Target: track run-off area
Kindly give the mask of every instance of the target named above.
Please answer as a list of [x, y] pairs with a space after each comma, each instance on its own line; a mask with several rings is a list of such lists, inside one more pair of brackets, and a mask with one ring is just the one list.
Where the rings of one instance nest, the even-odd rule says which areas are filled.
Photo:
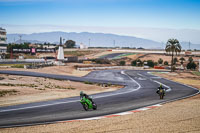
[[[80, 82], [85, 82], [85, 81], [97, 83], [122, 85], [124, 87], [116, 91], [111, 92], [107, 92], [91, 95], [98, 106], [97, 110], [93, 110], [85, 111], [80, 103], [80, 96], [75, 97], [53, 100], [48, 101], [25, 104], [9, 106], [5, 107], [0, 107], [0, 128], [12, 127], [33, 125], [42, 124], [53, 123], [63, 121], [67, 121], [102, 116], [119, 113], [137, 109], [157, 104], [160, 104], [192, 96], [199, 93], [199, 90], [189, 86], [178, 83], [159, 77], [155, 76], [150, 73], [153, 71], [137, 70], [106, 70], [94, 71], [83, 77], [66, 76], [62, 75], [48, 74], [32, 72], [18, 71], [1, 71], [0, 69], [0, 74], [18, 75], [39, 77], [50, 78], [62, 80], [68, 80]], [[156, 92], [159, 84], [163, 84], [163, 86], [167, 89], [166, 96], [161, 100]]]

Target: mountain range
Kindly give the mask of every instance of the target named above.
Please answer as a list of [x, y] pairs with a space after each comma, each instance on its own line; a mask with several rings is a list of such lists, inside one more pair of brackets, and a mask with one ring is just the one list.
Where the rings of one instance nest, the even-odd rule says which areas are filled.
[[[72, 40], [76, 41], [76, 45], [80, 45], [82, 43], [90, 47], [134, 47], [138, 48], [140, 47], [148, 49], [163, 49], [165, 46], [165, 44], [151, 40], [142, 38], [139, 38], [131, 36], [125, 36], [113, 34], [98, 33], [80, 32], [82, 33], [70, 32], [63, 32], [57, 31], [59, 32], [44, 32], [40, 33], [24, 34], [7, 34], [7, 42], [9, 43], [14, 42], [19, 43], [19, 35], [22, 35], [21, 42], [41, 43], [52, 43], [59, 44], [60, 37], [61, 37], [65, 40], [64, 41], [68, 40]], [[199, 49], [200, 51], [200, 44], [194, 44], [190, 43], [190, 48], [193, 49]], [[181, 45], [183, 49], [188, 49], [189, 47], [189, 42], [181, 42]]]

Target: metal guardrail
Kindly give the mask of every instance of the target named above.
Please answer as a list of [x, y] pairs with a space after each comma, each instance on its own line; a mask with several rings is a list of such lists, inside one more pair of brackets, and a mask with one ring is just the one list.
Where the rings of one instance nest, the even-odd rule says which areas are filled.
[[141, 69], [139, 70], [145, 69], [143, 67], [139, 67], [129, 66], [111, 66], [109, 67], [88, 67], [82, 68], [78, 68], [76, 69], [81, 71], [90, 70], [100, 70], [113, 69], [130, 69], [134, 70], [134, 69], [138, 70]]
[[0, 63], [3, 62], [1, 63], [12, 62], [14, 63], [17, 62], [15, 63], [20, 62], [30, 63], [37, 62], [35, 63], [40, 62], [45, 62], [45, 59], [0, 59]]

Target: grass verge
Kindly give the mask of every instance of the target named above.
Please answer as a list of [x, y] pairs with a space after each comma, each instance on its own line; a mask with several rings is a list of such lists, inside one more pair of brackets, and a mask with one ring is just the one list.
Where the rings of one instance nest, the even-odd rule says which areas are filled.
[[198, 76], [200, 76], [200, 72], [195, 71], [193, 72], [191, 73]]

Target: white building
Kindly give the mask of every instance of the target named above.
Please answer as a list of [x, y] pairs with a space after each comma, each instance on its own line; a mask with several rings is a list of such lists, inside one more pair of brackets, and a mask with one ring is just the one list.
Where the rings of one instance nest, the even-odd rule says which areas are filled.
[[80, 45], [80, 49], [88, 49], [88, 46], [85, 45], [81, 43]]
[[7, 39], [6, 34], [6, 30], [0, 27], [0, 58], [1, 60], [1, 55], [2, 53], [6, 53], [7, 49], [7, 45], [6, 41]]
[[7, 37], [6, 36], [6, 30], [0, 27], [0, 44], [6, 44]]

